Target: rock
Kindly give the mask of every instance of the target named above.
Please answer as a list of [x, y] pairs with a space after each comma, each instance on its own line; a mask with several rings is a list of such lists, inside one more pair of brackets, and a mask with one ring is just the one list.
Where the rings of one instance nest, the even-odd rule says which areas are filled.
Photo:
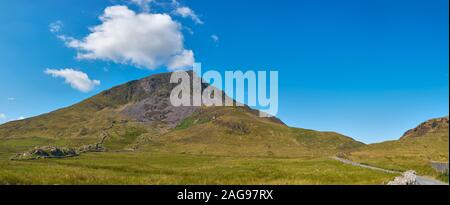
[[88, 145], [84, 145], [78, 148], [77, 150], [79, 153], [96, 152], [104, 152], [107, 150], [100, 144], [90, 144]]
[[[102, 131], [101, 134], [101, 141], [95, 144], [84, 145], [78, 148], [77, 150], [79, 153], [96, 152], [105, 152], [106, 150], [106, 149], [103, 145], [107, 137], [109, 137], [108, 133], [106, 131]], [[112, 125], [111, 126], [112, 128]]]
[[81, 153], [92, 152], [103, 152], [107, 150], [103, 145], [106, 139], [109, 135], [106, 131], [102, 131], [101, 136], [101, 141], [95, 144], [84, 145], [76, 149], [64, 147], [48, 146], [36, 147], [33, 149], [26, 152], [17, 154], [9, 159], [13, 160], [32, 160], [46, 158], [63, 158], [77, 156]]
[[26, 152], [17, 154], [10, 159], [13, 160], [31, 160], [45, 158], [63, 158], [77, 156], [79, 155], [77, 151], [75, 149], [63, 147], [48, 146], [45, 146], [41, 147], [36, 147], [33, 149]]
[[410, 170], [403, 173], [402, 176], [397, 177], [392, 181], [389, 182], [388, 185], [417, 185], [417, 178], [416, 173], [414, 170]]
[[447, 133], [448, 132], [449, 122], [449, 117], [447, 116], [445, 117], [432, 119], [422, 123], [418, 126], [415, 128], [411, 129], [404, 133], [404, 135], [399, 139], [403, 140], [402, 139], [418, 137], [424, 136], [425, 134], [433, 131], [439, 129], [447, 129]]

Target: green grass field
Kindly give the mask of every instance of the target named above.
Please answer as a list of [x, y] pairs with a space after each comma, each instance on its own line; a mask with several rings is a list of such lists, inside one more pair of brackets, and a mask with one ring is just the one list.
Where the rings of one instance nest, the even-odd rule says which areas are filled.
[[[364, 144], [337, 133], [291, 128], [279, 123], [259, 117], [246, 108], [209, 108], [185, 120], [176, 128], [166, 132], [159, 127], [122, 119], [116, 119], [104, 109], [87, 124], [83, 121], [70, 123], [64, 122], [63, 118], [77, 119], [79, 112], [73, 112], [76, 106], [50, 114], [58, 117], [52, 118], [47, 115], [28, 120], [2, 125], [0, 143], [0, 184], [385, 184], [396, 176], [342, 164], [329, 158], [339, 151], [351, 150]], [[53, 145], [73, 148], [98, 142], [99, 138], [98, 132], [110, 126], [113, 122], [117, 122], [107, 130], [109, 136], [105, 142], [107, 152], [99, 153], [84, 153], [76, 157], [60, 159], [43, 159], [28, 161], [10, 161], [10, 157], [38, 146]]]
[[72, 158], [58, 159], [48, 159], [25, 161], [10, 161], [5, 154], [0, 155], [0, 184], [384, 184], [397, 175], [374, 171], [343, 164], [328, 158], [279, 158], [204, 156], [142, 152], [111, 152], [109, 153], [91, 153]]
[[414, 170], [419, 174], [433, 177], [448, 182], [448, 175], [443, 175], [434, 170], [431, 166], [431, 161], [448, 162], [449, 158], [449, 145], [448, 128], [445, 129], [440, 129], [429, 132], [420, 137], [412, 137], [394, 141], [389, 141], [370, 145], [362, 147], [353, 152], [348, 156], [351, 160], [370, 165], [383, 168], [400, 171]]

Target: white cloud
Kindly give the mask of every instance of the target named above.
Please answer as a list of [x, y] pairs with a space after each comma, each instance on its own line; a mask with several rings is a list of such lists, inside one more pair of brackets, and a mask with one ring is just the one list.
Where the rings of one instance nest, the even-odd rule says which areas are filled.
[[61, 32], [59, 31], [62, 29], [63, 25], [62, 21], [58, 20], [59, 21], [56, 21], [50, 24], [49, 27], [50, 32], [55, 33]]
[[194, 64], [194, 55], [192, 51], [190, 50], [184, 50], [183, 53], [172, 58], [173, 59], [169, 62], [168, 67], [170, 70], [174, 70], [187, 68], [186, 64], [187, 65], [191, 65], [190, 66]]
[[179, 7], [174, 10], [175, 14], [182, 16], [184, 18], [191, 18], [195, 23], [200, 24], [204, 24], [204, 23], [196, 14], [193, 10], [188, 7], [182, 6], [184, 7]]
[[91, 80], [86, 73], [69, 68], [65, 68], [67, 69], [59, 69], [61, 70], [53, 69], [48, 69], [44, 70], [45, 74], [52, 75], [52, 77], [60, 77], [64, 78], [66, 83], [70, 84], [72, 88], [76, 89], [83, 92], [88, 92], [94, 89], [95, 86], [100, 85], [100, 81], [98, 80]]
[[0, 124], [2, 124], [6, 122], [8, 122], [6, 114], [0, 113]]
[[13, 97], [8, 97], [7, 100], [10, 101], [14, 101], [16, 99]]
[[101, 24], [94, 27], [90, 28], [91, 33], [81, 40], [65, 36], [58, 37], [65, 42], [68, 47], [74, 48], [78, 50], [77, 59], [98, 59], [117, 63], [134, 65], [140, 68], [155, 69], [161, 66], [168, 66], [172, 69], [177, 69], [192, 66], [191, 62], [194, 62], [194, 56], [192, 51], [184, 49], [184, 38], [181, 31], [182, 27], [179, 23], [175, 21], [167, 14], [136, 13], [125, 6], [113, 6], [105, 8], [103, 15], [100, 16]]
[[211, 35], [212, 40], [217, 43], [219, 41], [219, 37], [217, 35], [213, 34], [214, 35]]
[[130, 2], [135, 4], [139, 6], [143, 11], [148, 12], [150, 11], [150, 3], [154, 1], [155, 0], [130, 0]]
[[7, 118], [6, 115], [5, 115], [1, 113], [0, 114], [0, 124], [1, 124], [14, 121], [26, 119], [25, 117], [21, 116], [17, 118], [13, 119], [5, 119]]
[[194, 30], [193, 32], [192, 28], [185, 26], [183, 27], [190, 35], [194, 35]]

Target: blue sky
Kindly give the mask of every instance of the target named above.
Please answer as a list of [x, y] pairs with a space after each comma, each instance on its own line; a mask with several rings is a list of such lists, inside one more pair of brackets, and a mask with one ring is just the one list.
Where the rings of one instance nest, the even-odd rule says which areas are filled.
[[[291, 126], [327, 131], [336, 131], [368, 143], [400, 138], [404, 131], [430, 118], [445, 116], [449, 114], [448, 31], [448, 1], [386, 0], [369, 1], [349, 0], [336, 1], [332, 0], [286, 1], [217, 0], [213, 1], [185, 0], [175, 5], [150, 3], [149, 13], [164, 13], [182, 26], [179, 31], [184, 39], [181, 50], [194, 52], [196, 62], [201, 62], [204, 70], [279, 70], [279, 108], [278, 117]], [[80, 40], [91, 33], [89, 28], [103, 23], [99, 18], [107, 7], [122, 4], [137, 15], [147, 11], [145, 7], [122, 0], [86, 1], [72, 0], [63, 1], [51, 0], [31, 1], [13, 0], [0, 2], [0, 86], [0, 123], [21, 117], [31, 117], [73, 104], [113, 86], [156, 73], [167, 71], [171, 61], [164, 61], [154, 70], [142, 68], [149, 63], [131, 63], [115, 62], [110, 59], [76, 59], [77, 53], [86, 52], [85, 47], [67, 46], [68, 40], [61, 40], [58, 35]], [[82, 92], [65, 83], [63, 78], [43, 73], [47, 68], [58, 70], [69, 68], [86, 73], [91, 81], [100, 80], [101, 84], [89, 87], [87, 92]], [[50, 32], [49, 24], [60, 21], [62, 27], [56, 32]], [[176, 8], [189, 8], [191, 13], [175, 13]], [[212, 35], [219, 37], [214, 41]]]

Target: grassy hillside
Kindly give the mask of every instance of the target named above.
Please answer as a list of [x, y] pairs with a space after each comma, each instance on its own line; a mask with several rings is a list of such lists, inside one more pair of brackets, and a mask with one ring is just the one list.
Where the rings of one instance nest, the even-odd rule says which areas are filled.
[[[348, 157], [355, 161], [376, 166], [390, 169], [403, 171], [412, 169], [423, 175], [438, 176], [438, 174], [431, 168], [430, 161], [449, 162], [449, 139], [448, 118], [439, 118], [428, 121], [409, 131], [399, 140], [385, 142], [364, 146], [351, 153]], [[448, 181], [448, 175], [445, 180]]]
[[[364, 144], [345, 136], [336, 133], [328, 132], [321, 132], [296, 128], [291, 128], [272, 119], [261, 118], [246, 107], [204, 107], [193, 115], [181, 122], [179, 126], [158, 138], [153, 139], [145, 149], [160, 150], [167, 150], [168, 152], [198, 154], [232, 156], [258, 156], [281, 157], [318, 156], [331, 156], [339, 152], [352, 150]], [[155, 146], [157, 144], [164, 146]]]

